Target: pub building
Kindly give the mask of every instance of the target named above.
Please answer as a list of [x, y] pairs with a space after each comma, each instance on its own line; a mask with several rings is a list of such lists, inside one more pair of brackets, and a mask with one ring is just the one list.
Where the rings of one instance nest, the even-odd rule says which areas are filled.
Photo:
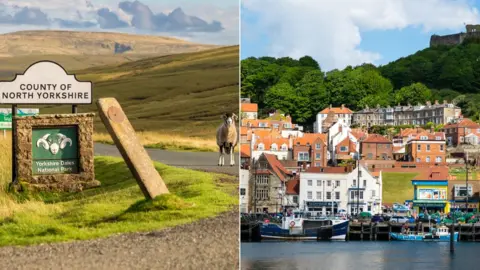
[[460, 211], [465, 212], [466, 210], [469, 212], [476, 212], [479, 210], [480, 196], [480, 180], [468, 180], [468, 210], [466, 207], [466, 197], [467, 193], [466, 182], [465, 180], [449, 180], [448, 185], [448, 195], [450, 202], [451, 207], [451, 211]]
[[414, 188], [413, 209], [416, 213], [433, 212], [447, 213], [450, 209], [450, 202], [447, 197], [448, 189], [448, 167], [432, 167], [421, 173], [411, 180]]

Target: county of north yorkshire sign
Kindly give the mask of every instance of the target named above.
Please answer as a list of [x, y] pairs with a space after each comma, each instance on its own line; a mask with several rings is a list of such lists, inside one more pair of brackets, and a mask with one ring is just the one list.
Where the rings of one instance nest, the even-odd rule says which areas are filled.
[[92, 104], [92, 82], [79, 82], [74, 75], [70, 75], [59, 65], [53, 62], [47, 61], [41, 61], [32, 65], [21, 75], [17, 75], [13, 81], [4, 82], [0, 82], [0, 104], [75, 104]]
[[32, 128], [32, 159], [33, 157], [32, 171], [33, 175], [46, 174], [78, 173], [79, 164], [77, 132], [77, 126], [71, 127], [45, 128]]

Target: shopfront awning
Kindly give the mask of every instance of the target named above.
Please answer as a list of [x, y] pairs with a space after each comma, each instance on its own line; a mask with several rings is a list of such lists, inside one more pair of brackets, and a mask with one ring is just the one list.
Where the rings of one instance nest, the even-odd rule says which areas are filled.
[[416, 207], [445, 207], [446, 203], [446, 201], [438, 201], [420, 200], [414, 200], [413, 202], [413, 206]]

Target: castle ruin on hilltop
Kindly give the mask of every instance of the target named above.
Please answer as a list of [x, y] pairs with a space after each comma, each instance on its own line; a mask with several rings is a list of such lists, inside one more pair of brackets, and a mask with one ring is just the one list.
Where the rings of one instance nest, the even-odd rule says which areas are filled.
[[467, 26], [466, 24], [466, 33], [463, 32], [455, 34], [447, 35], [439, 36], [441, 35], [432, 35], [430, 39], [430, 47], [432, 47], [442, 45], [453, 46], [461, 44], [466, 39], [464, 38], [472, 37], [476, 37], [480, 38], [480, 25], [472, 25], [468, 24]]

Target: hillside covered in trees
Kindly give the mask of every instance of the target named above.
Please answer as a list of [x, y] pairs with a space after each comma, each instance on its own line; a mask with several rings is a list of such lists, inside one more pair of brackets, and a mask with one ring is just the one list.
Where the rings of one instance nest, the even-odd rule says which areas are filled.
[[443, 46], [424, 49], [412, 55], [399, 59], [384, 66], [377, 67], [371, 64], [365, 64], [354, 67], [349, 66], [342, 70], [322, 71], [319, 64], [309, 56], [305, 56], [297, 60], [287, 57], [280, 58], [266, 57], [244, 59], [241, 63], [242, 97], [250, 97], [252, 101], [259, 104], [260, 115], [264, 115], [272, 109], [278, 109], [291, 115], [294, 121], [307, 127], [312, 125], [318, 112], [329, 105], [338, 106], [344, 104], [352, 110], [361, 110], [366, 106], [373, 107], [377, 105], [386, 106], [414, 104], [437, 100], [441, 101], [446, 100], [453, 101], [462, 108], [463, 115], [478, 121], [480, 116], [480, 43], [475, 41], [452, 47]]

